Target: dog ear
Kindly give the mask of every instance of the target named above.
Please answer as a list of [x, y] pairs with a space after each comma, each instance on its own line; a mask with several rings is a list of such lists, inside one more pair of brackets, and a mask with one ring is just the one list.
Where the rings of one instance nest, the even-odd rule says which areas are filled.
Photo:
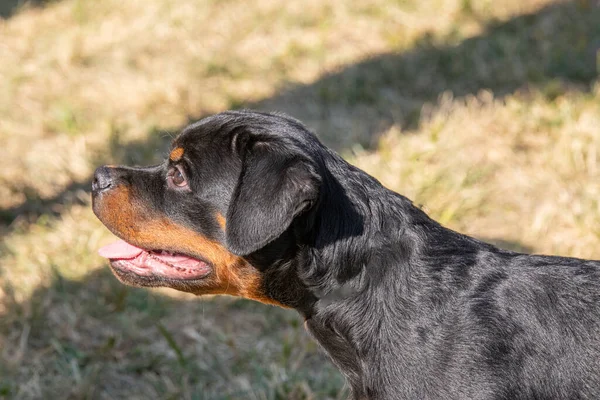
[[239, 179], [227, 212], [226, 225], [226, 242], [230, 251], [241, 256], [249, 254], [263, 247], [281, 235], [290, 225], [296, 216], [309, 207], [318, 199], [320, 180], [315, 170], [308, 160], [300, 156], [290, 154], [289, 150], [277, 148], [268, 143], [255, 143], [250, 149], [246, 150]]

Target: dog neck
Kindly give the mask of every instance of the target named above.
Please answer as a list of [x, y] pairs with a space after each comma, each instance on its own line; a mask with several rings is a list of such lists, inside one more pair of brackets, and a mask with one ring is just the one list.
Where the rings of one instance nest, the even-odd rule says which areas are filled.
[[301, 279], [316, 299], [308, 314], [303, 313], [306, 319], [306, 327], [345, 376], [352, 389], [353, 398], [385, 398], [383, 382], [395, 379], [393, 373], [382, 369], [380, 352], [393, 352], [397, 354], [394, 371], [410, 374], [409, 361], [403, 362], [412, 345], [409, 338], [417, 320], [427, 308], [436, 291], [436, 278], [423, 273], [429, 256], [440, 257], [448, 253], [448, 266], [452, 267], [451, 255], [459, 249], [463, 254], [474, 248], [474, 240], [442, 227], [404, 197], [385, 188], [373, 178], [341, 160], [326, 169], [331, 171], [316, 218], [310, 246], [306, 246], [306, 264], [298, 268]]
[[429, 226], [433, 229], [444, 229], [431, 219], [408, 199], [383, 187], [376, 179], [349, 164], [333, 153], [330, 159], [326, 160], [326, 174], [319, 203], [315, 210], [305, 218], [310, 221], [308, 231], [296, 236], [296, 241], [300, 243], [302, 248], [298, 271], [300, 278], [316, 297], [330, 302], [334, 299], [347, 297], [352, 292], [360, 291], [366, 284], [372, 285], [378, 281], [389, 282], [386, 277], [391, 271], [396, 278], [405, 273], [409, 273], [410, 259], [419, 249], [420, 242], [418, 233], [414, 232], [416, 227]]

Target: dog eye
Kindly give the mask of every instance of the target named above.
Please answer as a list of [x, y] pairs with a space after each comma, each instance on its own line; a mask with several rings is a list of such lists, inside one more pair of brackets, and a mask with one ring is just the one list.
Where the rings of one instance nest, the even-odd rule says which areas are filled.
[[181, 167], [178, 165], [173, 168], [171, 168], [168, 174], [167, 178], [170, 185], [175, 186], [179, 188], [184, 188], [188, 186], [187, 180], [184, 172]]

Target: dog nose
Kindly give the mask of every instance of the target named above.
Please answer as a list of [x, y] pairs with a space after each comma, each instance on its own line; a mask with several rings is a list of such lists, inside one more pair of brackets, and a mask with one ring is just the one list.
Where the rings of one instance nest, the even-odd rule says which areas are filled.
[[96, 169], [92, 183], [92, 192], [99, 192], [110, 188], [113, 184], [113, 178], [111, 175], [111, 170], [108, 166], [103, 166]]

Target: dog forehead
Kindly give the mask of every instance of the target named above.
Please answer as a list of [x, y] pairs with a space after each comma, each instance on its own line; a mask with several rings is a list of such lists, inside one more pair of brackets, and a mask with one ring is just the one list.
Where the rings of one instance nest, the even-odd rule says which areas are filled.
[[183, 147], [181, 148], [192, 147], [205, 146], [215, 141], [215, 139], [228, 137], [227, 131], [222, 124], [218, 124], [214, 121], [205, 119], [189, 125], [185, 127], [173, 141], [172, 148]]
[[313, 136], [309, 130], [299, 121], [284, 114], [274, 113], [266, 113], [254, 111], [244, 110], [242, 111], [228, 111], [205, 118], [189, 125], [183, 129], [177, 139], [182, 141], [187, 140], [194, 141], [217, 137], [226, 138], [236, 135], [242, 131], [259, 135], [265, 137], [273, 138], [278, 137], [287, 137], [297, 139], [308, 136]]
[[[250, 144], [254, 145], [258, 142], [265, 143], [275, 151], [308, 155], [313, 155], [323, 150], [317, 137], [298, 121], [285, 115], [248, 111], [228, 111], [208, 117], [191, 124], [184, 128], [172, 144], [172, 152], [181, 147], [174, 155], [182, 151], [186, 154], [186, 159], [197, 158], [208, 158], [212, 160], [218, 159], [217, 164], [221, 164], [234, 156], [239, 156], [241, 149]], [[240, 133], [244, 139], [239, 141]]]

